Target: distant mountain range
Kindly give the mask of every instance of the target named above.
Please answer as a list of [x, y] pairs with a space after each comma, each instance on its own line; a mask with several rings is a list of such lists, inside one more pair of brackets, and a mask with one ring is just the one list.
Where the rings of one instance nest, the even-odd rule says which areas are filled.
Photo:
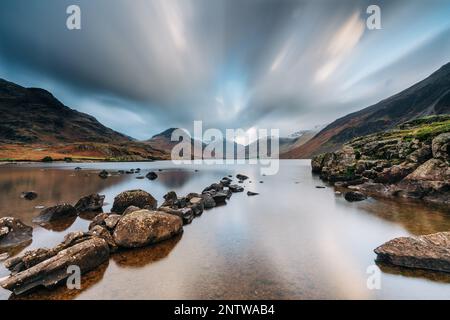
[[337, 151], [344, 143], [356, 137], [379, 132], [394, 128], [398, 124], [411, 120], [430, 115], [450, 114], [450, 62], [424, 80], [401, 92], [374, 105], [343, 117], [333, 122], [306, 143], [283, 154], [282, 157], [289, 158], [310, 158], [315, 155], [325, 152]]

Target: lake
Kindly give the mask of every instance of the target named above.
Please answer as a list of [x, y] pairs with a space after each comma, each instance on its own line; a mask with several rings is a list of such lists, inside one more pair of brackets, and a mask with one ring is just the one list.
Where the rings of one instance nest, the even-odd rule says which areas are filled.
[[[375, 264], [374, 248], [395, 237], [424, 234], [450, 230], [450, 214], [443, 209], [434, 208], [420, 203], [370, 198], [364, 202], [350, 203], [311, 173], [310, 162], [305, 160], [281, 160], [279, 173], [272, 176], [261, 176], [257, 165], [178, 166], [169, 161], [134, 163], [85, 163], [21, 164], [0, 166], [0, 217], [13, 216], [34, 227], [32, 242], [26, 249], [57, 245], [69, 231], [87, 230], [92, 215], [85, 215], [45, 229], [32, 224], [32, 218], [40, 213], [39, 206], [50, 206], [65, 202], [74, 204], [80, 197], [94, 192], [106, 195], [104, 211], [108, 213], [117, 194], [128, 189], [143, 189], [152, 194], [161, 205], [165, 193], [173, 189], [180, 196], [196, 192], [227, 175], [241, 173], [251, 177], [243, 185], [247, 191], [259, 192], [258, 196], [250, 197], [245, 193], [234, 194], [227, 205], [211, 209], [185, 227], [181, 236], [151, 247], [112, 254], [108, 263], [82, 277], [82, 290], [67, 290], [64, 285], [52, 290], [43, 289], [22, 297], [15, 297], [8, 291], [0, 289], [0, 299], [260, 299], [442, 299], [450, 297], [450, 275], [424, 271], [415, 271], [381, 265], [381, 289], [369, 290], [367, 284], [370, 274], [366, 270]], [[141, 174], [111, 176], [105, 180], [98, 178], [98, 172], [104, 168], [110, 172], [140, 167]], [[135, 179], [139, 175], [144, 175], [151, 170], [157, 171], [159, 178], [155, 181]], [[33, 201], [21, 199], [20, 193], [28, 190], [35, 190], [39, 196]], [[9, 274], [0, 264], [0, 278]], [[75, 171], [75, 166], [80, 166], [83, 170]], [[324, 185], [325, 189], [315, 188]]]

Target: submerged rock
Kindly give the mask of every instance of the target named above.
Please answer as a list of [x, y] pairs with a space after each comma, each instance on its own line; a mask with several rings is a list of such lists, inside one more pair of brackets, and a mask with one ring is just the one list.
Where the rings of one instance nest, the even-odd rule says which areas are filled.
[[25, 191], [27, 192], [22, 192], [21, 196], [23, 199], [30, 200], [30, 201], [36, 199], [38, 195], [36, 192], [32, 191]]
[[75, 205], [75, 209], [79, 212], [98, 211], [102, 209], [104, 202], [105, 196], [103, 195], [96, 194], [92, 194], [81, 198]]
[[367, 196], [360, 192], [355, 191], [351, 191], [346, 193], [345, 193], [344, 197], [347, 201], [352, 202], [362, 201], [368, 198], [367, 197]]
[[39, 216], [33, 218], [33, 222], [38, 223], [44, 223], [53, 222], [55, 221], [77, 216], [77, 210], [72, 205], [68, 204], [62, 204], [51, 207], [45, 209], [40, 212]]
[[141, 247], [166, 240], [182, 232], [183, 228], [182, 219], [178, 216], [155, 211], [143, 210], [139, 210], [128, 214], [122, 217], [117, 224], [113, 234], [113, 238], [118, 246], [126, 248], [134, 248]]
[[17, 218], [9, 217], [0, 218], [0, 249], [5, 250], [20, 246], [25, 243], [30, 242], [32, 238], [32, 227], [26, 225]]
[[150, 180], [155, 180], [159, 177], [158, 176], [155, 172], [152, 171], [146, 174], [146, 178]]
[[109, 174], [106, 170], [102, 170], [99, 174], [99, 177], [103, 179], [106, 179], [109, 175]]
[[141, 190], [130, 190], [121, 193], [115, 197], [113, 205], [111, 211], [116, 213], [121, 214], [130, 206], [135, 206], [142, 209], [147, 209], [151, 210], [157, 208], [157, 201], [152, 195], [145, 191]]
[[245, 181], [245, 180], [249, 179], [249, 177], [245, 175], [241, 174], [237, 174], [236, 177], [237, 179], [241, 181]]
[[245, 189], [241, 186], [237, 185], [230, 185], [229, 188], [230, 191], [234, 193], [237, 193], [245, 191], [243, 190]]
[[442, 232], [433, 234], [421, 236], [405, 237], [396, 238], [387, 242], [374, 250], [377, 255], [377, 260], [383, 262], [403, 267], [412, 268], [426, 269], [445, 272], [450, 272], [450, 232]]

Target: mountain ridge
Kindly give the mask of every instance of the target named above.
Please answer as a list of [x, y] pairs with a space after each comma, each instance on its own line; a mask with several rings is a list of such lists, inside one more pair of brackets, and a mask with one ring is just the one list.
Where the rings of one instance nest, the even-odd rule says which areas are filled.
[[450, 113], [450, 63], [447, 63], [428, 77], [406, 89], [371, 106], [349, 114], [342, 117], [336, 120], [321, 131], [309, 141], [303, 145], [282, 155], [284, 158], [307, 158], [322, 153], [335, 151], [345, 143], [353, 138], [383, 131], [394, 128], [398, 124], [425, 116]]

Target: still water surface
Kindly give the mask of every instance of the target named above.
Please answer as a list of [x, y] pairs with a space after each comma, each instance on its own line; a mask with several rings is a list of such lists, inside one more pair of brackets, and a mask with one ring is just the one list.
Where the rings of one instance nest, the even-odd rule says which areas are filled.
[[[169, 162], [135, 163], [31, 164], [0, 166], [0, 217], [9, 216], [17, 217], [27, 224], [41, 211], [35, 206], [49, 206], [65, 202], [74, 203], [82, 196], [96, 192], [106, 195], [105, 213], [110, 210], [115, 195], [125, 190], [140, 188], [148, 191], [161, 203], [165, 193], [172, 189], [180, 195], [200, 191], [206, 186], [229, 174], [243, 173], [251, 177], [244, 184], [246, 190], [260, 192], [259, 196], [249, 197], [244, 193], [234, 194], [227, 205], [209, 210], [186, 227], [181, 236], [152, 247], [113, 254], [108, 262], [82, 278], [82, 290], [67, 290], [64, 286], [53, 290], [40, 290], [22, 298], [47, 299], [333, 299], [450, 298], [450, 275], [420, 271], [411, 271], [381, 266], [381, 290], [367, 289], [367, 268], [374, 264], [375, 255], [372, 250], [386, 241], [398, 236], [424, 234], [450, 230], [450, 214], [442, 210], [415, 203], [371, 199], [358, 203], [348, 203], [330, 187], [321, 190], [315, 187], [324, 183], [311, 174], [309, 161], [287, 160], [281, 162], [279, 174], [272, 176], [261, 176], [258, 166], [176, 166]], [[87, 230], [91, 216], [84, 215], [73, 220], [44, 229], [34, 224], [33, 241], [26, 249], [57, 245], [69, 231]], [[114, 176], [102, 181], [97, 175], [100, 170], [125, 170], [138, 167], [142, 169], [141, 174]], [[156, 181], [140, 180], [135, 177], [162, 168]], [[34, 189], [39, 195], [35, 201], [20, 199], [20, 192]], [[0, 299], [16, 299], [9, 291], [0, 289]], [[0, 278], [9, 274], [1, 264]], [[83, 170], [75, 171], [74, 166], [81, 166]]]

